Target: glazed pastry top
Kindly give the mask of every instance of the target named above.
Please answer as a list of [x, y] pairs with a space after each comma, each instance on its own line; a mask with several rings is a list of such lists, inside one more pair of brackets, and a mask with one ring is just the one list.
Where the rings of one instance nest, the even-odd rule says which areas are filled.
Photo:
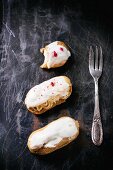
[[38, 147], [39, 148], [41, 148], [43, 145], [46, 149], [48, 147], [52, 148], [50, 147], [55, 147], [57, 143], [58, 144], [62, 139], [70, 138], [70, 139], [75, 135], [78, 133], [78, 129], [76, 125], [75, 120], [69, 117], [63, 117], [61, 118], [60, 118], [55, 121], [54, 121], [47, 126], [41, 130], [33, 132], [30, 136], [28, 140], [28, 142], [30, 146], [30, 148], [35, 149]]
[[71, 54], [69, 50], [64, 46], [58, 43], [58, 41], [56, 41], [48, 45], [44, 48], [44, 53], [43, 53], [45, 57], [44, 63], [46, 63], [48, 67], [49, 68], [54, 67], [52, 66], [57, 65], [62, 64], [62, 66], [65, 61], [66, 63], [66, 61], [70, 56]]
[[65, 78], [70, 79], [64, 76], [57, 76], [59, 77], [55, 77], [46, 81], [45, 81], [42, 83], [38, 85], [37, 85], [30, 89], [26, 96], [25, 101], [25, 105], [26, 103], [27, 108], [34, 107], [38, 105], [40, 105], [46, 102], [48, 99], [56, 97], [61, 97], [68, 96], [69, 86], [70, 86], [68, 82], [64, 79], [67, 79]]

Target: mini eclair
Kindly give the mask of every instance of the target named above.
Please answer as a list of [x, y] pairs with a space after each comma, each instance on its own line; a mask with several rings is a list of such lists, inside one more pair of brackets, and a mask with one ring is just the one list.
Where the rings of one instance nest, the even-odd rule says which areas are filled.
[[46, 48], [41, 48], [40, 51], [42, 54], [43, 52], [44, 58], [45, 56], [44, 63], [39, 67], [44, 68], [48, 68], [46, 69], [54, 68], [62, 66], [66, 63], [68, 59], [71, 55], [71, 54], [68, 47], [66, 46], [64, 42], [58, 41], [56, 41], [51, 43], [48, 45], [44, 47]]
[[50, 123], [44, 127], [33, 132], [31, 134], [28, 139], [28, 144], [27, 142], [28, 147], [31, 152], [36, 154], [45, 155], [50, 153], [63, 147], [67, 145], [71, 142], [76, 139], [79, 134], [79, 125], [78, 121], [76, 121], [70, 117], [62, 117]]
[[72, 90], [72, 86], [71, 82], [69, 78], [65, 76], [60, 76], [49, 79], [38, 85], [37, 85], [30, 89], [26, 96], [25, 100], [25, 104], [28, 110], [33, 113], [36, 114], [41, 114], [54, 107], [66, 101], [66, 100], [71, 94]]

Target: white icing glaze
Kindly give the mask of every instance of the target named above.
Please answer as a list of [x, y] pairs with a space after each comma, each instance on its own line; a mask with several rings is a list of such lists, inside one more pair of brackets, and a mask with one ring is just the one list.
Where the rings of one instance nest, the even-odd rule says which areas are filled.
[[[67, 50], [64, 46], [56, 44], [59, 42], [57, 41], [56, 41], [52, 43], [47, 46], [47, 50], [44, 50], [44, 54], [45, 58], [44, 63], [47, 64], [48, 68], [50, 68], [54, 66], [56, 64], [60, 64], [64, 62], [69, 58], [71, 54], [69, 50]], [[56, 58], [54, 55], [54, 54], [54, 50], [57, 54]], [[63, 50], [63, 51], [61, 50], [62, 48]]]
[[26, 103], [27, 108], [32, 107], [34, 107], [44, 103], [49, 99], [52, 97], [56, 97], [58, 95], [61, 97], [68, 95], [69, 85], [69, 83], [67, 83], [64, 76], [57, 76], [59, 77], [55, 77], [46, 81], [45, 81], [42, 83], [38, 85], [37, 85], [30, 89], [26, 96], [25, 101], [25, 105]]
[[52, 148], [50, 147], [55, 147], [62, 139], [66, 138], [70, 138], [70, 139], [75, 135], [78, 133], [78, 129], [75, 123], [75, 120], [69, 117], [63, 117], [61, 118], [60, 118], [55, 121], [54, 121], [47, 126], [45, 127], [47, 128], [45, 128], [40, 131], [35, 132], [35, 133], [33, 132], [30, 136], [28, 140], [28, 143], [31, 149], [36, 149], [37, 147], [40, 148], [44, 145], [45, 148], [49, 147]]

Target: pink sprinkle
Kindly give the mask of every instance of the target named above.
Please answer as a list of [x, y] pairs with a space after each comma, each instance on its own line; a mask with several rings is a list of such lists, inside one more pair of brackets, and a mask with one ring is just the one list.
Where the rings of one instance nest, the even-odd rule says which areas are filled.
[[52, 82], [51, 81], [51, 86], [54, 86], [56, 84]]
[[60, 47], [60, 50], [63, 51], [63, 49], [64, 48]]
[[43, 96], [42, 93], [41, 96]]
[[52, 94], [54, 94], [53, 91]]
[[60, 85], [62, 85], [61, 83]]
[[54, 57], [57, 57], [57, 54], [54, 50]]

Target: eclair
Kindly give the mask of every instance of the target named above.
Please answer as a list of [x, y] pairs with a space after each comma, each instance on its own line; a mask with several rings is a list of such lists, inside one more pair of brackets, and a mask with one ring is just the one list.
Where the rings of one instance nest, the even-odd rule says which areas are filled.
[[25, 100], [25, 104], [28, 110], [33, 113], [36, 114], [41, 114], [49, 110], [57, 105], [58, 105], [66, 101], [67, 98], [71, 95], [72, 91], [72, 86], [71, 82], [69, 78], [65, 76], [57, 76], [59, 77], [55, 77], [43, 82], [40, 84], [35, 86], [29, 90], [26, 96]]
[[60, 41], [56, 41], [51, 43], [50, 44], [45, 46], [45, 47], [40, 49], [40, 51], [44, 56], [45, 58], [43, 64], [39, 67], [43, 68], [47, 68], [47, 69], [59, 67], [63, 66], [67, 61], [68, 59], [71, 55], [71, 54], [67, 45], [65, 45], [65, 43]]
[[50, 123], [44, 127], [33, 132], [31, 134], [28, 139], [28, 140], [27, 144], [30, 151], [30, 152], [41, 155], [45, 155], [50, 153], [63, 147], [67, 145], [71, 142], [76, 139], [79, 134], [79, 125], [78, 121], [76, 121], [70, 117], [62, 117]]

